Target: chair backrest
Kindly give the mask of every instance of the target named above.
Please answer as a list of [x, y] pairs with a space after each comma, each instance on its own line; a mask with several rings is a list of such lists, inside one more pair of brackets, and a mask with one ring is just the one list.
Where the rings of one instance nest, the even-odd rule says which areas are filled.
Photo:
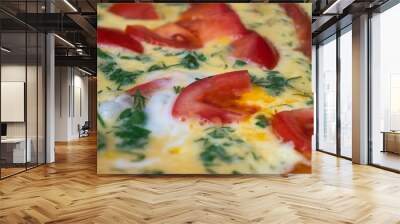
[[84, 126], [83, 124], [82, 128], [89, 129], [90, 127], [90, 122], [89, 121], [85, 121]]

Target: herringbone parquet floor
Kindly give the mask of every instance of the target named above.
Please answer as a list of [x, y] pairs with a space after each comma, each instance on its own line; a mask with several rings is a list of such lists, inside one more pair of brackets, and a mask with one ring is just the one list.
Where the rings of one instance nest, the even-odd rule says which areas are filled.
[[111, 223], [164, 223], [169, 224], [192, 223], [209, 223], [214, 224], [237, 223], [362, 223], [380, 224], [400, 223], [400, 175], [366, 166], [352, 165], [349, 161], [340, 159], [321, 153], [314, 153], [314, 173], [310, 175], [293, 175], [288, 177], [274, 176], [247, 176], [235, 177], [231, 176], [217, 177], [195, 176], [150, 177], [142, 176], [96, 176], [96, 160], [95, 139], [91, 137], [80, 141], [57, 145], [57, 163], [40, 167], [10, 178], [0, 181], [0, 223]]

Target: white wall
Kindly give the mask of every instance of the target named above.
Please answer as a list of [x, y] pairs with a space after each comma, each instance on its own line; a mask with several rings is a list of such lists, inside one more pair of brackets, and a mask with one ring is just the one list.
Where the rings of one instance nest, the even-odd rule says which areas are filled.
[[68, 141], [76, 139], [79, 137], [78, 128], [78, 124], [83, 125], [88, 119], [88, 78], [77, 69], [69, 67], [56, 67], [56, 76], [55, 107], [55, 141]]

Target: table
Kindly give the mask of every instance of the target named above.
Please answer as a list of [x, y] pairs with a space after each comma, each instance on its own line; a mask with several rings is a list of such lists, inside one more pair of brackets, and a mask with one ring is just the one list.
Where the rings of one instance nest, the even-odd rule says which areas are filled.
[[[18, 163], [22, 163], [31, 162], [32, 155], [31, 152], [31, 148], [32, 142], [30, 138], [27, 138], [25, 143], [25, 138], [4, 138], [6, 139], [1, 139], [2, 151], [2, 157], [4, 158], [3, 154], [7, 154], [9, 151], [12, 155], [12, 161], [11, 159], [11, 155], [8, 162], [17, 164]], [[26, 148], [26, 152], [25, 153], [25, 148], [26, 142], [28, 143]], [[12, 148], [9, 147], [11, 146]]]

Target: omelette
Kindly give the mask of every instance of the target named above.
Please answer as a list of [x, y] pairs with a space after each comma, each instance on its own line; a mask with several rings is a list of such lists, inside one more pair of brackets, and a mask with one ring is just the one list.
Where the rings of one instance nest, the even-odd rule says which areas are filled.
[[97, 138], [97, 170], [99, 174], [282, 174], [311, 172], [311, 139], [313, 132], [313, 97], [311, 79], [311, 4], [287, 3], [283, 4], [261, 3], [189, 3], [104, 3], [98, 5], [97, 52], [98, 123]]

